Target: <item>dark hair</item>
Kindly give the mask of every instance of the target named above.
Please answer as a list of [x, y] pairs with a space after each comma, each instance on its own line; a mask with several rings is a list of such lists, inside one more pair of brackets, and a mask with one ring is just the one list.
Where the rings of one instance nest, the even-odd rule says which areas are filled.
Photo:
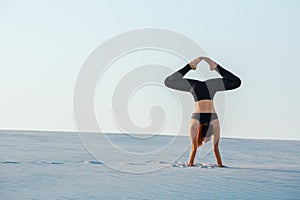
[[204, 137], [211, 137], [213, 132], [213, 126], [208, 123], [204, 123], [200, 124], [198, 131], [198, 148], [201, 144], [202, 146], [202, 141]]

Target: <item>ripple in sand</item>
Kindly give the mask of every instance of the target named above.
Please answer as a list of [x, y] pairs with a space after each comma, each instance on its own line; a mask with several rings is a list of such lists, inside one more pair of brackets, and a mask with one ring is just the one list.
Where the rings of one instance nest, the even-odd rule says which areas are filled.
[[51, 161], [40, 161], [37, 163], [42, 164], [65, 164], [63, 162]]
[[20, 164], [20, 162], [14, 161], [0, 161], [0, 164]]
[[104, 164], [102, 162], [98, 161], [92, 161], [86, 160], [88, 161], [83, 161], [84, 164]]

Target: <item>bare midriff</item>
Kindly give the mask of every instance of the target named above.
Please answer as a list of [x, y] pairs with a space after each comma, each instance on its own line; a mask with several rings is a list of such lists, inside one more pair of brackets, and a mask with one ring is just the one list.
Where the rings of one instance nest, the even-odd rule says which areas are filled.
[[213, 102], [214, 101], [206, 99], [208, 100], [201, 100], [194, 103], [195, 107], [194, 105], [194, 111], [192, 112], [197, 113], [216, 113], [215, 109], [214, 108]]

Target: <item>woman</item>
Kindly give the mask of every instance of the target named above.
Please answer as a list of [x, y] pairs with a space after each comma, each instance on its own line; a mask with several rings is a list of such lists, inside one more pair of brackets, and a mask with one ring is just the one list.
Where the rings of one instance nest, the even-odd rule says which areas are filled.
[[[212, 147], [216, 161], [218, 167], [225, 167], [223, 165], [218, 147], [220, 136], [220, 126], [217, 113], [214, 108], [213, 101], [214, 96], [216, 92], [220, 91], [231, 90], [240, 87], [242, 81], [236, 76], [222, 67], [211, 59], [207, 57], [198, 57], [190, 62], [184, 67], [171, 75], [165, 79], [164, 83], [167, 87], [178, 90], [183, 91], [191, 92], [194, 98], [194, 111], [191, 118], [190, 127], [190, 131], [191, 147], [189, 159], [187, 165], [189, 166], [193, 166], [194, 160], [196, 153], [198, 147], [202, 145], [202, 142], [207, 143], [212, 135]], [[211, 70], [215, 70], [223, 77], [221, 78], [209, 79], [205, 81], [201, 81], [197, 80], [183, 78], [184, 75], [192, 69], [193, 70], [197, 69], [197, 64], [203, 60], [209, 64]]]

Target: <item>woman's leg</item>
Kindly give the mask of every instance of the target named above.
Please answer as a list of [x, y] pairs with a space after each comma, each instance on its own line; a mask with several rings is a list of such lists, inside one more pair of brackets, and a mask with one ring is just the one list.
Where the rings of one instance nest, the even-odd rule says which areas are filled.
[[199, 127], [200, 125], [198, 121], [194, 119], [191, 119], [190, 126], [190, 136], [191, 148], [189, 157], [188, 166], [193, 166], [194, 162], [194, 159], [197, 151], [198, 145], [198, 140], [199, 134], [198, 136]]
[[211, 70], [215, 70], [224, 78], [210, 79], [206, 81], [206, 82], [209, 87], [215, 89], [215, 91], [219, 91], [235, 89], [241, 86], [241, 82], [240, 78], [235, 75], [229, 71], [225, 69], [218, 64], [210, 58], [204, 57], [203, 60], [205, 60], [209, 65]]
[[182, 68], [177, 71], [166, 78], [164, 81], [165, 86], [170, 88], [182, 91], [190, 91], [192, 86], [191, 85], [191, 81], [190, 83], [189, 79], [185, 79], [183, 78], [185, 74], [189, 72], [192, 69], [190, 65], [188, 64]]
[[[219, 65], [217, 65], [216, 71], [223, 77], [225, 88], [228, 88], [233, 89], [237, 88], [241, 85], [241, 81], [240, 78], [235, 75], [222, 67]], [[228, 85], [225, 85], [226, 84]]]
[[197, 69], [196, 68], [198, 63], [201, 62], [202, 58], [203, 57], [199, 57], [197, 58], [196, 58], [189, 63], [185, 65], [185, 66], [174, 73], [167, 77], [164, 81], [165, 86], [169, 87], [170, 88], [182, 91], [189, 91], [192, 89], [192, 85], [196, 82], [198, 82], [195, 80], [182, 78], [192, 69], [193, 70]]

